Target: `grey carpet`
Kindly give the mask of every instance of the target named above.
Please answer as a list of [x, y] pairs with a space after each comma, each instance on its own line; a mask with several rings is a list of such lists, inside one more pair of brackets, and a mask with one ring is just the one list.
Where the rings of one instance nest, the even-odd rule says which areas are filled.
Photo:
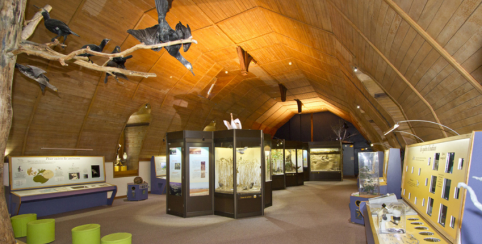
[[[156, 243], [273, 243], [279, 244], [288, 243], [366, 243], [364, 226], [349, 223], [350, 213], [348, 208], [350, 193], [357, 191], [356, 180], [346, 179], [342, 182], [305, 182], [305, 186], [290, 187], [286, 189], [273, 192], [273, 206], [265, 209], [265, 216], [234, 220], [226, 217], [214, 216], [195, 217], [186, 219], [166, 214], [165, 195], [150, 195], [148, 200], [137, 202], [128, 202], [121, 199], [116, 199], [112, 207], [102, 207], [66, 213], [46, 217], [56, 219], [56, 243], [66, 244], [71, 243], [71, 229], [80, 225], [92, 223], [101, 224], [101, 236], [117, 232], [128, 232], [133, 234], [133, 244]], [[25, 241], [26, 237], [19, 240]]]

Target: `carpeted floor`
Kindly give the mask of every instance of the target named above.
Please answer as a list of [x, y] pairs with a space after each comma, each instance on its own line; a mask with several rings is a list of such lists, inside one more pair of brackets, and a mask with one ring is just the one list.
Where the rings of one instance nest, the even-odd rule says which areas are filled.
[[[273, 206], [265, 209], [265, 216], [234, 220], [229, 218], [217, 216], [208, 216], [188, 218], [182, 218], [166, 214], [165, 195], [149, 195], [149, 199], [141, 202], [128, 202], [123, 199], [116, 199], [112, 207], [102, 207], [46, 217], [56, 219], [56, 239], [53, 243], [67, 244], [71, 242], [71, 229], [80, 225], [92, 223], [101, 224], [101, 236], [117, 232], [128, 232], [133, 234], [133, 244], [156, 243], [273, 243], [279, 244], [288, 243], [344, 243], [366, 243], [364, 227], [349, 222], [350, 214], [348, 206], [350, 193], [357, 191], [356, 180], [352, 179], [346, 179], [342, 182], [305, 182], [305, 186], [290, 187], [285, 190], [273, 191]], [[25, 241], [26, 237], [19, 240]]]

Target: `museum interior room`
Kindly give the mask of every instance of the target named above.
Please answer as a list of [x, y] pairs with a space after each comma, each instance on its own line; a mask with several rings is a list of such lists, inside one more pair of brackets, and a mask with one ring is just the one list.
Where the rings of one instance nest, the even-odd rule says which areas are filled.
[[403, 243], [419, 244], [431, 242], [466, 244], [480, 243], [482, 217], [482, 178], [482, 0], [52, 0], [7, 0], [1, 2], [0, 96], [0, 147], [4, 160], [0, 167], [0, 243], [120, 244], [165, 243]]

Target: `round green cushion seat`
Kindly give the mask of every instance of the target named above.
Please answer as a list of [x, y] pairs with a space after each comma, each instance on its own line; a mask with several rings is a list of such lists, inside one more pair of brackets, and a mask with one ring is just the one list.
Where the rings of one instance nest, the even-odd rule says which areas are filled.
[[13, 229], [15, 238], [24, 237], [27, 235], [27, 223], [31, 221], [37, 220], [37, 214], [33, 213], [29, 214], [26, 214], [18, 215], [11, 217], [11, 222]]
[[53, 242], [55, 239], [55, 219], [43, 219], [39, 220], [31, 221], [27, 224], [27, 244], [43, 244]]
[[101, 244], [131, 244], [132, 242], [132, 234], [128, 233], [114, 233], [104, 236], [101, 240]]
[[72, 232], [72, 244], [100, 244], [100, 225], [98, 224], [88, 224], [84, 225], [78, 226], [71, 230]]

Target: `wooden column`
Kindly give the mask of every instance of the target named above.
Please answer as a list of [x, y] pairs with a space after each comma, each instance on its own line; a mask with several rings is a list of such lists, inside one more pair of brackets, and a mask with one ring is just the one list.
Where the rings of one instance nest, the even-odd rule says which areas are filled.
[[[9, 1], [1, 1], [1, 9], [0, 16], [2, 20], [0, 23], [0, 36], [3, 42], [0, 46], [0, 135], [0, 151], [3, 160], [5, 154], [6, 146], [11, 127], [13, 114], [12, 105], [12, 85], [16, 60], [16, 56], [9, 52], [17, 48], [21, 38], [26, 2], [26, 0], [11, 0]], [[0, 165], [0, 243], [11, 244], [15, 243], [13, 232], [6, 203], [3, 182], [4, 163], [2, 162]]]

